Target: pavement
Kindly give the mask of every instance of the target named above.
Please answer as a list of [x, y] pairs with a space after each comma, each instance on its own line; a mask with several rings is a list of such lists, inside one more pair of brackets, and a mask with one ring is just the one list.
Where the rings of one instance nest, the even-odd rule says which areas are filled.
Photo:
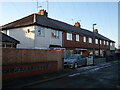
[[48, 81], [57, 79], [62, 78], [66, 76], [71, 76], [77, 73], [88, 71], [94, 69], [103, 68], [101, 67], [105, 67], [108, 66], [106, 67], [110, 66], [110, 63], [116, 63], [119, 61], [115, 60], [117, 61], [113, 61], [105, 63], [104, 63], [94, 66], [93, 65], [89, 66], [81, 67], [77, 69], [71, 69], [65, 68], [64, 70], [57, 72], [48, 74], [33, 76], [34, 77], [30, 77], [19, 79], [14, 80], [10, 81], [3, 82], [2, 87], [3, 89], [10, 88], [21, 88], [25, 87], [30, 86], [41, 83], [46, 82]]

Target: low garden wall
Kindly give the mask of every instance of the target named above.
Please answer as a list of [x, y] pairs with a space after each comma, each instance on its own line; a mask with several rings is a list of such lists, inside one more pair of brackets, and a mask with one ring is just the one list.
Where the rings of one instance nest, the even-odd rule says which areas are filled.
[[5, 80], [9, 80], [19, 78], [31, 76], [36, 75], [42, 74], [55, 72], [63, 69], [63, 51], [61, 50], [47, 50], [31, 49], [17, 49], [7, 48], [3, 48], [2, 51], [2, 79]]
[[94, 64], [97, 65], [98, 64], [105, 63], [106, 62], [106, 58], [95, 58], [94, 60]]

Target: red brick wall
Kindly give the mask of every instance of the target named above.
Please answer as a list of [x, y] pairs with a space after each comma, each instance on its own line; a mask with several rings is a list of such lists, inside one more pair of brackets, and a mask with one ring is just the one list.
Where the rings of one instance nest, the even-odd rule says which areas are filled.
[[2, 79], [5, 80], [11, 80], [19, 78], [28, 77], [41, 74], [50, 73], [57, 71], [57, 65], [58, 65], [57, 61], [52, 61], [50, 62], [38, 63], [24, 64], [12, 65], [8, 65], [2, 66]]
[[102, 45], [101, 43], [100, 48], [105, 49], [109, 49], [109, 46], [105, 45], [104, 44], [104, 40], [102, 40]]
[[[3, 80], [13, 79], [18, 78], [26, 77], [34, 75], [47, 73], [61, 70], [63, 69], [63, 50], [48, 50], [32, 49], [24, 49], [8, 48], [3, 48], [2, 51], [2, 62], [3, 76]], [[25, 68], [29, 69], [32, 67], [34, 68], [41, 67], [41, 65], [50, 65], [50, 67], [46, 69], [28, 70], [22, 71], [22, 69], [27, 69]], [[22, 68], [20, 72], [19, 71], [20, 68]], [[17, 69], [17, 73], [16, 71]]]
[[[73, 40], [71, 41], [72, 40], [67, 40], [66, 37], [67, 37], [65, 32], [63, 33], [64, 37], [63, 35], [64, 39], [64, 42], [63, 47], [73, 47], [74, 49], [74, 47], [78, 48], [76, 47], [81, 48], [87, 48], [85, 49], [89, 48], [92, 49], [93, 48], [93, 44], [92, 43], [84, 42], [83, 41], [83, 37], [84, 36], [80, 35], [80, 41], [76, 41], [76, 36], [77, 35], [73, 34], [72, 35]], [[103, 49], [109, 49], [109, 46], [105, 45], [101, 44], [103, 45], [96, 44], [94, 45], [96, 49], [100, 49], [98, 48]], [[87, 38], [87, 42], [88, 40], [88, 36], [86, 36]]]

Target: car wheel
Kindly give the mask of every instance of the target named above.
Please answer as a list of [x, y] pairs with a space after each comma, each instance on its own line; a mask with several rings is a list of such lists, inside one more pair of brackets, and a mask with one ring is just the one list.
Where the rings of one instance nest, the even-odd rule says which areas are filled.
[[74, 65], [74, 69], [75, 69], [79, 66], [78, 65], [76, 62]]

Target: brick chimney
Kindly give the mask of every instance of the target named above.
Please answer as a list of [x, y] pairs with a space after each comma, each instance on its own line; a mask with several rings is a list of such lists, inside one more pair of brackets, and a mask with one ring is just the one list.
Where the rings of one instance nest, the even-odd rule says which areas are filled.
[[96, 29], [92, 32], [98, 33], [98, 29]]
[[80, 23], [78, 22], [77, 22], [73, 25], [76, 27], [81, 27]]
[[48, 14], [46, 11], [46, 10], [43, 9], [39, 11], [38, 14], [41, 15], [46, 16], [47, 18]]

